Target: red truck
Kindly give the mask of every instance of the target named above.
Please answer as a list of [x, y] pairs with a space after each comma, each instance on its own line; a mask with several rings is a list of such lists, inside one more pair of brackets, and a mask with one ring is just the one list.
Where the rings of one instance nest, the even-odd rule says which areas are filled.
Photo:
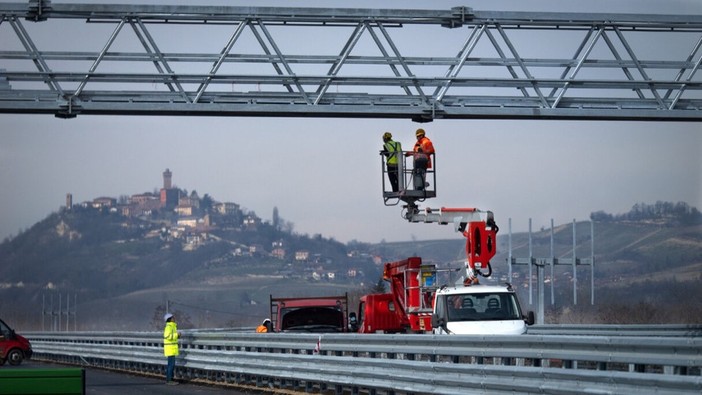
[[11, 365], [20, 365], [24, 359], [30, 359], [32, 355], [32, 350], [30, 342], [24, 337], [19, 335], [3, 321], [0, 318], [0, 365], [3, 365], [7, 361]]
[[[436, 289], [436, 272], [435, 265], [423, 265], [420, 257], [412, 257], [401, 261], [386, 263], [384, 267], [383, 278], [390, 283], [390, 292], [383, 294], [372, 294], [361, 297], [359, 306], [358, 327], [358, 333], [420, 333], [431, 332], [431, 327], [433, 296]], [[355, 318], [352, 314], [352, 324]]]
[[352, 312], [351, 319], [352, 324], [359, 333], [407, 333], [516, 335], [526, 333], [528, 325], [534, 324], [533, 311], [523, 315], [515, 290], [509, 285], [483, 285], [472, 283], [466, 286], [461, 279], [437, 287], [437, 272], [442, 272], [433, 265], [423, 264], [421, 258], [413, 257], [399, 261], [386, 263], [384, 269], [384, 279], [390, 283], [390, 292], [383, 294], [371, 294], [360, 297], [358, 325], [353, 324], [356, 319]]
[[270, 315], [274, 332], [303, 332], [322, 333], [347, 332], [349, 323], [348, 306], [348, 294], [340, 296], [326, 296], [291, 298], [275, 298], [270, 295]]

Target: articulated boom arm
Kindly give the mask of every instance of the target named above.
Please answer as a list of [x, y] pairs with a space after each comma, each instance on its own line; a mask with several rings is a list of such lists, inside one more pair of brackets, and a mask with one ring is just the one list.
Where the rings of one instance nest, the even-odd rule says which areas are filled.
[[421, 210], [416, 206], [408, 207], [405, 217], [409, 222], [414, 222], [437, 223], [443, 225], [453, 223], [457, 232], [461, 224], [478, 221], [487, 222], [490, 218], [494, 223], [493, 214], [489, 211], [484, 211], [474, 208], [449, 208], [443, 207], [438, 209], [426, 208]]
[[[465, 284], [478, 284], [476, 273], [488, 277], [491, 273], [490, 259], [496, 254], [496, 236], [499, 229], [495, 223], [493, 213], [489, 211], [484, 211], [474, 208], [449, 208], [443, 207], [439, 209], [426, 208], [421, 211], [417, 206], [409, 205], [404, 217], [411, 222], [437, 223], [441, 225], [453, 223], [456, 232], [461, 232], [466, 239], [466, 271]], [[480, 272], [485, 268], [489, 269], [487, 273]]]

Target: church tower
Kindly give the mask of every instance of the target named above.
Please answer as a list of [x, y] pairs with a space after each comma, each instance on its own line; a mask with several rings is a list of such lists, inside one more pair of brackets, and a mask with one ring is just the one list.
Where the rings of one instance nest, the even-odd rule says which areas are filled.
[[167, 190], [172, 188], [172, 174], [168, 168], [163, 172], [163, 189]]
[[177, 205], [180, 195], [180, 190], [172, 187], [172, 175], [171, 171], [167, 168], [163, 173], [163, 187], [160, 191], [160, 199], [161, 207], [164, 207], [168, 209], [171, 209]]

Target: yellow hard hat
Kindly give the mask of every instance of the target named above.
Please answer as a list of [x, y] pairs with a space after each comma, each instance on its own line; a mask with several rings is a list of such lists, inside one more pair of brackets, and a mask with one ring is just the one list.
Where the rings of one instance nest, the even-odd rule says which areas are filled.
[[383, 135], [383, 139], [386, 140], [386, 139], [390, 139], [392, 138], [392, 134], [389, 132], [385, 132]]
[[424, 129], [420, 128], [416, 130], [416, 136], [421, 136], [419, 135], [424, 136], [425, 134], [425, 133]]

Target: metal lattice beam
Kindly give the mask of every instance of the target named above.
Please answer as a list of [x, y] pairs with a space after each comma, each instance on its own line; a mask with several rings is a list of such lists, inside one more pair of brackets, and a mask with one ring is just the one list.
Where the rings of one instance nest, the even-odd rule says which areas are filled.
[[[0, 3], [0, 113], [52, 113], [65, 118], [85, 114], [364, 117], [391, 117], [427, 121], [439, 118], [504, 118], [702, 121], [702, 15], [673, 15], [493, 12], [460, 7], [442, 10], [357, 9], [73, 4], [56, 4], [35, 0], [24, 3]], [[61, 40], [61, 49], [39, 32], [69, 33], [91, 40]], [[99, 42], [97, 51], [85, 42]]]

